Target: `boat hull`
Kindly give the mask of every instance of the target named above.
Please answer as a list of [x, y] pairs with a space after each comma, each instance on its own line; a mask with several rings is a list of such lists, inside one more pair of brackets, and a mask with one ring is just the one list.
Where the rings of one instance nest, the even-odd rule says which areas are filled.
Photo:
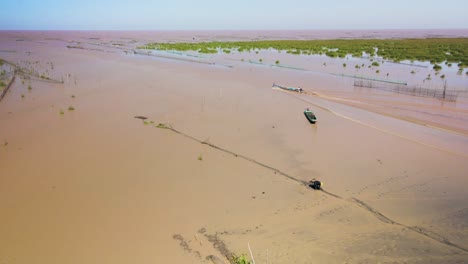
[[304, 111], [304, 114], [309, 122], [312, 124], [315, 124], [317, 120], [316, 116], [315, 115], [312, 111]]

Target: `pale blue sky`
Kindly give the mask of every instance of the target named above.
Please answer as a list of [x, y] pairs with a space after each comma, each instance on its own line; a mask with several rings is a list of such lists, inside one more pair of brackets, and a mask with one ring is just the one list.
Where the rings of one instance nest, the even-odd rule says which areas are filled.
[[372, 0], [324, 0], [320, 1], [308, 0], [238, 0], [234, 1], [212, 0], [168, 0], [160, 1], [138, 0], [133, 1], [113, 0], [35, 0], [0, 0], [0, 29], [55, 30], [175, 30], [236, 29], [285, 29], [289, 30], [300, 29], [427, 29], [450, 28], [468, 28], [468, 0]]

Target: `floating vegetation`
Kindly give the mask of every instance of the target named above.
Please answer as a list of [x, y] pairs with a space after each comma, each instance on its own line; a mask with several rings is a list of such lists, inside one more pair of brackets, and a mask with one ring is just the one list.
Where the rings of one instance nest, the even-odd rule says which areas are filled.
[[275, 64], [279, 64], [280, 62], [281, 61], [277, 60], [276, 59]]
[[358, 39], [346, 40], [342, 39], [328, 40], [277, 40], [255, 41], [225, 42], [173, 43], [150, 43], [144, 46], [138, 48], [143, 49], [171, 50], [184, 51], [198, 51], [202, 53], [217, 53], [217, 49], [228, 49], [241, 51], [260, 50], [267, 50], [274, 49], [280, 51], [285, 51], [290, 54], [312, 54], [343, 58], [347, 55], [351, 55], [355, 57], [362, 57], [363, 53], [371, 57], [377, 56], [398, 62], [403, 60], [418, 61], [429, 61], [433, 64], [445, 62], [456, 63], [464, 67], [468, 67], [468, 38], [430, 38], [426, 39]]
[[371, 65], [377, 67], [381, 65], [377, 62], [375, 60], [374, 63], [373, 61]]
[[158, 128], [165, 129], [169, 129], [169, 125], [168, 127], [167, 125], [163, 123], [159, 123], [159, 124], [155, 126]]
[[248, 258], [244, 255], [240, 256], [233, 256], [230, 258], [230, 262], [234, 264], [251, 264], [251, 262], [246, 259]]
[[440, 65], [436, 64], [433, 66], [433, 69], [436, 71], [440, 71], [442, 68]]

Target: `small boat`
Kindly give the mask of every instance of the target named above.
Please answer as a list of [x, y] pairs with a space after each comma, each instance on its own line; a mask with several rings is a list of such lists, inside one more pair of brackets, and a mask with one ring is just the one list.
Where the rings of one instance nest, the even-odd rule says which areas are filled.
[[275, 83], [273, 83], [272, 87], [274, 87], [282, 89], [288, 91], [292, 91], [302, 93], [303, 91], [303, 89], [299, 87], [300, 88], [292, 87], [287, 87], [279, 85]]
[[317, 120], [317, 119], [315, 115], [312, 111], [307, 108], [308, 109], [304, 110], [304, 114], [308, 120], [311, 124], [315, 124]]

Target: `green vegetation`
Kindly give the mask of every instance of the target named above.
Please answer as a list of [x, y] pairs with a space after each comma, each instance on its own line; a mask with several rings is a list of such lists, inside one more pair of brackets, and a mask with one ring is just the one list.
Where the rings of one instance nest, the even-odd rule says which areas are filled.
[[261, 58], [260, 57], [259, 62], [263, 62], [263, 59]]
[[30, 85], [28, 85], [28, 90], [31, 91], [32, 90], [32, 86]]
[[412, 69], [411, 74], [415, 74], [415, 71], [413, 70]]
[[285, 51], [290, 54], [315, 54], [320, 55], [324, 54], [330, 57], [338, 57], [343, 58], [347, 55], [351, 55], [355, 57], [361, 57], [364, 52], [370, 56], [379, 56], [389, 60], [398, 61], [406, 60], [415, 61], [429, 61], [433, 64], [447, 62], [460, 64], [464, 67], [468, 67], [468, 38], [431, 38], [427, 39], [362, 39], [346, 40], [342, 39], [328, 40], [286, 40], [223, 42], [178, 43], [151, 43], [138, 48], [143, 49], [173, 50], [182, 51], [198, 51], [202, 53], [217, 53], [217, 49], [226, 49], [242, 51], [263, 50], [274, 49], [280, 51]]
[[440, 76], [443, 80], [445, 78], [445, 74], [444, 74]]
[[60, 110], [59, 114], [62, 115], [64, 115], [64, 111], [62, 110]]
[[233, 264], [251, 264], [251, 262], [247, 260], [247, 257], [243, 255], [241, 256], [233, 256], [230, 258], [230, 262]]
[[0, 81], [0, 87], [4, 87], [7, 85], [2, 81]]
[[69, 106], [68, 109], [68, 111], [73, 111], [76, 109], [72, 106]]
[[224, 49], [223, 52], [229, 54], [231, 53], [231, 50], [227, 49]]
[[275, 64], [279, 64], [280, 62], [281, 61], [277, 60], [276, 59]]
[[379, 74], [380, 72], [380, 70], [376, 70], [376, 73]]
[[71, 95], [71, 99], [72, 97], [74, 100], [75, 96], [76, 95]]
[[202, 155], [200, 154], [197, 159], [200, 161], [204, 160], [203, 159]]
[[25, 98], [25, 95], [23, 94], [21, 94], [21, 98]]
[[371, 65], [377, 67], [381, 65], [379, 63], [374, 61]]
[[436, 64], [433, 66], [433, 69], [436, 71], [440, 71], [442, 68], [440, 65]]
[[346, 68], [347, 64], [345, 63], [343, 63], [343, 67]]
[[215, 49], [212, 49], [204, 47], [200, 49], [197, 51], [200, 53], [210, 54], [217, 53], [219, 52]]
[[163, 129], [169, 129], [169, 128], [166, 124], [162, 123], [160, 123], [155, 127]]

